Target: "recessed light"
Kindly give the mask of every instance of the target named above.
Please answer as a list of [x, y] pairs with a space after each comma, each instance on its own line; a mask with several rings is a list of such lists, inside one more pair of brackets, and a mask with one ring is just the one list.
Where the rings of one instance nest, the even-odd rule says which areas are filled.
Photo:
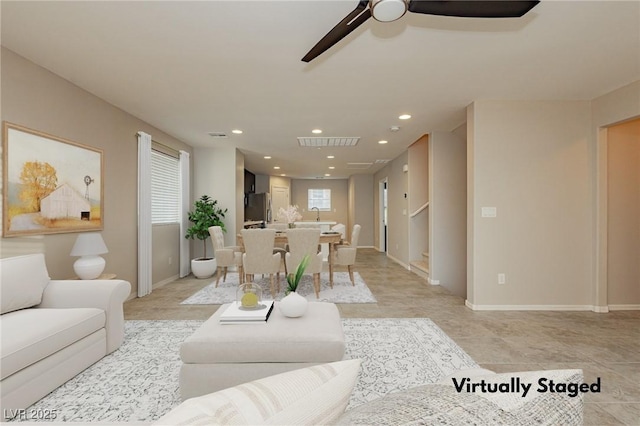
[[274, 166], [274, 169], [278, 170], [281, 168], [278, 166]]
[[386, 140], [381, 140], [377, 142], [380, 144], [386, 144], [389, 142]]
[[266, 159], [270, 159], [273, 157], [269, 156], [265, 156], [262, 158]]
[[283, 173], [284, 174], [281, 174], [279, 175], [283, 177], [287, 175]]
[[398, 118], [402, 120], [407, 120], [411, 118], [411, 115], [407, 114], [402, 114], [404, 115], [400, 115]]
[[327, 158], [329, 159], [333, 159], [336, 157], [332, 155], [328, 155]]
[[321, 134], [322, 132], [322, 130], [320, 129], [314, 129], [313, 128], [312, 133], [317, 134]]
[[331, 169], [335, 169], [335, 166], [330, 166], [327, 168]]
[[327, 173], [325, 174], [323, 175], [327, 177], [331, 176], [329, 173]]
[[243, 131], [238, 129], [234, 129], [233, 131], [232, 129], [232, 133], [237, 134], [242, 134], [243, 132]]

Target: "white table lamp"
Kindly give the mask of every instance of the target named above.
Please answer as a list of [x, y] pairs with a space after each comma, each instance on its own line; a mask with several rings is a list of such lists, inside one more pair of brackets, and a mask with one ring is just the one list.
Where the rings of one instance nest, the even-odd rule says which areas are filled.
[[83, 233], [78, 235], [75, 243], [71, 251], [70, 256], [80, 256], [74, 263], [74, 270], [77, 276], [81, 279], [89, 280], [98, 278], [104, 270], [106, 262], [100, 255], [109, 252], [100, 233]]

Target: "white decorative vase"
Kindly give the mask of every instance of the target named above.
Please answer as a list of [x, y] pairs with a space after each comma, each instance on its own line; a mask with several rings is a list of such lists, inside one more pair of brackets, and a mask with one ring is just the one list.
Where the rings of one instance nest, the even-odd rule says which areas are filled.
[[278, 304], [279, 309], [282, 314], [286, 317], [292, 318], [296, 318], [302, 316], [306, 312], [308, 305], [307, 299], [295, 292], [291, 292], [281, 300]]
[[215, 272], [217, 267], [217, 263], [215, 258], [211, 258], [205, 259], [200, 258], [198, 259], [192, 259], [191, 264], [191, 269], [194, 276], [199, 279], [206, 278], [213, 276]]

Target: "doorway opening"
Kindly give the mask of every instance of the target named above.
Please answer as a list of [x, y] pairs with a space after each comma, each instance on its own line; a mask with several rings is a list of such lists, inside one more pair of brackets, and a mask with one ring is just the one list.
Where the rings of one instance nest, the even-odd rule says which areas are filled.
[[387, 214], [388, 212], [388, 181], [386, 177], [379, 182], [379, 204], [380, 208], [379, 215], [380, 220], [379, 227], [379, 251], [387, 253], [388, 247], [388, 228], [387, 224], [388, 218]]
[[607, 312], [611, 310], [640, 310], [640, 289], [637, 285], [640, 279], [640, 118], [636, 118], [601, 128], [598, 137], [598, 179], [597, 264], [596, 283], [593, 298], [594, 312]]

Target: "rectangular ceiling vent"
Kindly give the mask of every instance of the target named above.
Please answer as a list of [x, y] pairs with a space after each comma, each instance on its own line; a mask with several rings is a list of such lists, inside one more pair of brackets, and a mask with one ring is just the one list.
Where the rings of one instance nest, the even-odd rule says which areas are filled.
[[374, 163], [366, 162], [353, 162], [351, 163], [347, 163], [347, 169], [367, 169]]
[[224, 132], [208, 132], [209, 136], [216, 139], [224, 139], [228, 138], [228, 135]]
[[389, 162], [391, 160], [387, 159], [377, 159], [376, 161], [375, 159], [375, 164], [385, 164]]
[[301, 147], [343, 147], [356, 146], [360, 138], [360, 137], [298, 137], [298, 142]]

